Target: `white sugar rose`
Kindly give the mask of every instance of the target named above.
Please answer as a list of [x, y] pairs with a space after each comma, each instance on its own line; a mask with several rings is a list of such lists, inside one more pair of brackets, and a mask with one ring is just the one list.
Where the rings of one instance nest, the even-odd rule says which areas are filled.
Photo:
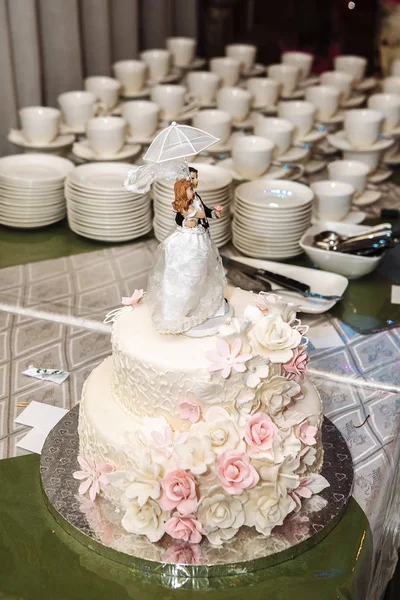
[[301, 392], [300, 385], [281, 376], [275, 376], [268, 381], [263, 383], [257, 392], [259, 396], [261, 403], [265, 408], [268, 414], [273, 417], [280, 417], [286, 406], [288, 406], [294, 397]]
[[190, 435], [201, 439], [205, 436], [210, 437], [213, 452], [217, 455], [221, 454], [227, 450], [232, 450], [237, 448], [241, 440], [240, 434], [235, 422], [226, 410], [220, 407], [212, 407], [204, 414], [204, 421], [193, 424], [190, 429]]
[[124, 529], [130, 533], [138, 535], [144, 535], [152, 542], [156, 542], [161, 539], [165, 531], [164, 524], [168, 517], [168, 513], [164, 512], [156, 501], [149, 499], [145, 504], [140, 505], [137, 499], [133, 499], [124, 503], [126, 507], [126, 511], [121, 523]]
[[213, 486], [209, 491], [208, 496], [202, 499], [198, 511], [197, 517], [201, 523], [205, 533], [210, 542], [214, 545], [219, 545], [236, 534], [239, 528], [244, 524], [245, 516], [243, 504], [247, 499], [247, 494], [239, 497], [231, 495], [227, 496], [219, 486]]
[[287, 491], [296, 488], [300, 482], [300, 477], [296, 472], [300, 464], [300, 460], [291, 456], [287, 456], [281, 463], [275, 463], [274, 461], [264, 460], [258, 464], [258, 461], [255, 461], [255, 467], [259, 473], [262, 480], [268, 483], [275, 485], [275, 491], [276, 495], [286, 495]]
[[249, 340], [254, 353], [269, 359], [273, 363], [285, 363], [291, 360], [293, 356], [293, 349], [300, 345], [302, 337], [299, 331], [283, 320], [282, 316], [278, 314], [270, 314], [263, 316], [260, 310], [261, 318], [257, 314], [248, 334]]
[[241, 319], [234, 317], [229, 319], [226, 323], [219, 328], [219, 335], [224, 338], [227, 342], [232, 343], [235, 339], [239, 338], [242, 342], [242, 346], [241, 351], [245, 353], [249, 353], [250, 349], [247, 333], [250, 325], [250, 322], [245, 319]]
[[215, 455], [212, 448], [211, 438], [207, 435], [200, 438], [192, 436], [184, 443], [175, 445], [174, 450], [176, 456], [178, 468], [191, 471], [195, 475], [200, 475], [205, 473], [209, 465], [215, 461]]
[[124, 471], [117, 471], [110, 474], [109, 480], [109, 484], [113, 487], [124, 490], [123, 495], [123, 499], [137, 499], [139, 506], [143, 506], [149, 499], [157, 500], [161, 493], [160, 469], [160, 465], [153, 463], [149, 454], [145, 453], [139, 457], [138, 465]]
[[276, 496], [275, 486], [269, 484], [265, 484], [249, 491], [249, 499], [245, 505], [245, 525], [251, 527], [255, 527], [258, 532], [265, 536], [269, 536], [273, 528], [282, 524], [286, 516], [293, 511], [296, 505], [292, 498], [288, 495]]
[[269, 314], [275, 314], [280, 315], [285, 322], [292, 323], [296, 318], [296, 309], [295, 305], [285, 302], [282, 297], [271, 293], [260, 292], [256, 299], [256, 306], [262, 311], [264, 315]]

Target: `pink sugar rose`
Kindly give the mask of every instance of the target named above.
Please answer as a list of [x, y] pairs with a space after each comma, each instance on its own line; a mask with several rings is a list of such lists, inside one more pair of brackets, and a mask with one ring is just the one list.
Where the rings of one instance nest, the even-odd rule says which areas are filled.
[[180, 419], [186, 419], [191, 421], [191, 423], [196, 423], [200, 418], [200, 412], [201, 414], [200, 408], [197, 404], [189, 400], [180, 402]]
[[217, 463], [217, 474], [225, 491], [230, 494], [236, 494], [240, 495], [244, 490], [252, 488], [259, 482], [259, 476], [257, 472], [250, 462], [250, 458], [246, 454], [236, 450], [232, 450], [224, 453], [219, 456]]
[[196, 478], [190, 473], [183, 470], [175, 470], [166, 474], [161, 483], [162, 489], [162, 495], [159, 501], [162, 510], [167, 511], [175, 509], [182, 515], [189, 514], [196, 510], [198, 502], [196, 490]]
[[297, 436], [305, 445], [310, 446], [316, 444], [316, 435], [319, 430], [315, 427], [310, 425], [307, 419], [301, 423], [298, 428]]
[[250, 448], [259, 451], [268, 450], [272, 448], [273, 441], [276, 437], [278, 433], [278, 428], [267, 414], [262, 412], [258, 412], [251, 416], [248, 422], [245, 434], [245, 440]]
[[287, 362], [283, 364], [283, 368], [286, 373], [289, 380], [293, 380], [298, 383], [304, 380], [308, 362], [309, 362], [309, 356], [303, 345], [292, 349], [293, 354], [292, 358]]
[[192, 515], [182, 517], [178, 515], [175, 515], [168, 520], [165, 524], [165, 531], [173, 538], [196, 544], [200, 542], [202, 538], [203, 530], [201, 523]]

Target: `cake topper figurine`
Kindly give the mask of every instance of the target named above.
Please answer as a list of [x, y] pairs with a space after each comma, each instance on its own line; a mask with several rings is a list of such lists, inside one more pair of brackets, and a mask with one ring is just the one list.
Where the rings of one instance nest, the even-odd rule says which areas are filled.
[[173, 123], [156, 137], [145, 155], [146, 160], [154, 161], [128, 174], [124, 187], [135, 192], [148, 190], [152, 182], [160, 179], [171, 178], [176, 179], [172, 207], [176, 214], [175, 218], [176, 226], [173, 232], [158, 246], [154, 268], [149, 278], [146, 301], [150, 307], [154, 326], [159, 332], [175, 334], [184, 333], [195, 336], [212, 335], [224, 321], [230, 310], [224, 295], [225, 278], [223, 265], [218, 250], [210, 236], [208, 218], [220, 218], [223, 207], [217, 205], [211, 209], [204, 204], [196, 191], [199, 179], [198, 170], [187, 165], [186, 155], [195, 154], [219, 140], [196, 128]]

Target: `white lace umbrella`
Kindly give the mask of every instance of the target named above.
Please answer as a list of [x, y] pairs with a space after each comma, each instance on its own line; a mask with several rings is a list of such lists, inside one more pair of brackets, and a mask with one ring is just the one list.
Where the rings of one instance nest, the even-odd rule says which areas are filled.
[[197, 154], [220, 140], [216, 137], [206, 132], [188, 125], [182, 125], [172, 122], [172, 124], [159, 133], [153, 141], [143, 158], [147, 161], [155, 163], [160, 163]]

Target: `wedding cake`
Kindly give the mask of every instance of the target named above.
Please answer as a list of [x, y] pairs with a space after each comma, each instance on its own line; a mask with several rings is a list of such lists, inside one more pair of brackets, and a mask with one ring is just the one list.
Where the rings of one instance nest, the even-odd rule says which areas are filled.
[[79, 491], [94, 500], [99, 493], [114, 504], [123, 528], [132, 534], [145, 536], [155, 543], [165, 535], [193, 543], [207, 538], [211, 544], [220, 545], [234, 537], [242, 527], [252, 527], [263, 536], [268, 536], [287, 516], [300, 508], [302, 500], [321, 490], [329, 484], [320, 474], [323, 458], [321, 437], [322, 411], [318, 392], [307, 378], [307, 329], [296, 317], [294, 306], [285, 304], [278, 296], [251, 293], [228, 287], [224, 292], [233, 313], [214, 336], [196, 337], [160, 333], [153, 325], [150, 305], [144, 292], [136, 289], [132, 297], [122, 299], [124, 307], [112, 312], [112, 354], [93, 371], [84, 385], [79, 415], [80, 469], [73, 476], [81, 481]]

